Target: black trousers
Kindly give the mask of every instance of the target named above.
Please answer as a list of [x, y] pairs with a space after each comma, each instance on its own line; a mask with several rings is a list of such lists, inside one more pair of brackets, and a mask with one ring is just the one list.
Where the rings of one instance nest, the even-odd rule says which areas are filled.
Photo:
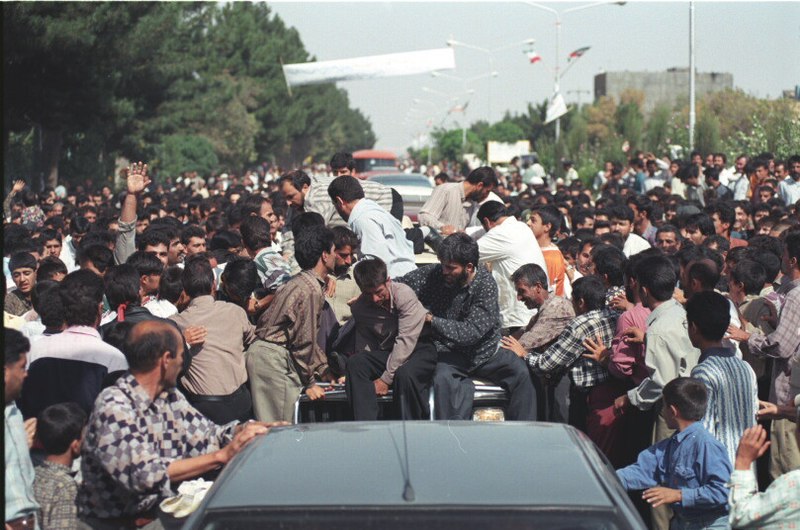
[[[418, 420], [429, 418], [428, 394], [436, 364], [437, 352], [433, 344], [427, 341], [418, 341], [414, 351], [405, 363], [396, 370], [392, 386], [394, 406], [401, 418]], [[354, 420], [359, 421], [377, 420], [378, 414], [378, 405], [373, 382], [384, 372], [390, 352], [378, 351], [361, 351], [347, 360], [346, 390], [348, 401], [352, 411]]]
[[241, 386], [231, 394], [226, 396], [210, 396], [193, 394], [184, 389], [182, 389], [188, 401], [200, 412], [215, 423], [219, 425], [223, 425], [235, 420], [243, 422], [253, 418], [252, 407], [252, 398], [246, 384]]
[[508, 392], [510, 396], [506, 414], [506, 420], [535, 421], [537, 414], [537, 402], [536, 393], [527, 366], [524, 361], [511, 351], [501, 348], [491, 359], [473, 371], [468, 371], [465, 358], [452, 354], [440, 354], [434, 377], [435, 401], [435, 419], [471, 420], [474, 396], [474, 385], [470, 377], [485, 380], [501, 387]]

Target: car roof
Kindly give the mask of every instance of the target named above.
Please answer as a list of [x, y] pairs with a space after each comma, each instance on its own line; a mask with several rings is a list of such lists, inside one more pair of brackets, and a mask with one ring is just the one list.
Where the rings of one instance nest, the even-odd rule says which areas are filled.
[[[327, 506], [483, 505], [532, 506], [573, 506], [611, 508], [615, 503], [593, 467], [603, 463], [597, 457], [589, 458], [586, 452], [590, 447], [569, 425], [517, 422], [422, 422], [401, 422], [352, 422], [299, 425], [275, 429], [255, 441], [238, 456], [221, 475], [204, 503], [207, 510], [250, 507]], [[404, 501], [405, 472], [404, 427], [408, 449], [408, 471], [415, 498], [412, 502]]]

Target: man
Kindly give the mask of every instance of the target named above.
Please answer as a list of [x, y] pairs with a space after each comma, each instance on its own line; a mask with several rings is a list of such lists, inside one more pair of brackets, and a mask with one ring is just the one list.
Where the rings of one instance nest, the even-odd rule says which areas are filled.
[[29, 358], [29, 376], [23, 389], [20, 407], [26, 417], [36, 416], [45, 408], [53, 404], [74, 401], [89, 413], [106, 377], [110, 374], [128, 369], [128, 364], [124, 355], [116, 348], [102, 341], [98, 328], [102, 317], [104, 287], [103, 280], [91, 271], [80, 270], [70, 273], [59, 285], [59, 294], [64, 311], [66, 329], [59, 334], [43, 337], [32, 345]]
[[216, 291], [213, 270], [206, 258], [189, 256], [186, 261], [182, 277], [183, 289], [190, 301], [185, 310], [177, 315], [170, 317], [182, 332], [191, 327], [201, 327], [205, 329], [204, 341], [191, 347], [192, 363], [180, 381], [182, 389], [191, 404], [219, 426], [235, 420], [245, 421], [251, 417], [251, 395], [245, 384], [247, 380], [244, 351], [255, 339], [255, 328], [250, 322], [244, 309], [235, 304], [215, 300]]
[[157, 296], [159, 291], [161, 276], [165, 267], [163, 263], [154, 253], [138, 251], [131, 255], [126, 263], [134, 267], [139, 275], [139, 297], [143, 307]]
[[337, 318], [338, 322], [342, 325], [351, 318], [351, 306], [347, 304], [362, 293], [354, 279], [352, 267], [354, 260], [354, 253], [359, 247], [359, 242], [357, 236], [349, 228], [338, 226], [331, 229], [334, 235], [335, 255], [335, 265], [333, 275], [336, 281], [336, 288], [333, 296], [327, 296], [327, 300], [330, 304]]
[[5, 426], [4, 431], [5, 459], [5, 521], [6, 529], [18, 530], [38, 528], [37, 517], [39, 506], [35, 499], [33, 490], [34, 470], [29, 451], [29, 438], [32, 440], [35, 429], [35, 420], [23, 423], [23, 417], [15, 402], [21, 393], [27, 373], [26, 368], [27, 354], [30, 349], [30, 342], [21, 333], [12, 329], [4, 328], [5, 349], [4, 361]]
[[114, 251], [114, 257], [117, 264], [125, 263], [130, 255], [136, 250], [135, 242], [140, 224], [137, 215], [137, 205], [142, 194], [151, 181], [147, 173], [148, 169], [147, 165], [140, 162], [128, 167], [125, 176], [127, 187], [127, 193], [123, 200], [118, 222], [119, 226]]
[[70, 222], [70, 235], [66, 237], [59, 257], [65, 264], [69, 272], [75, 271], [78, 267], [76, 259], [77, 249], [81, 239], [90, 231], [91, 223], [83, 217], [75, 215]]
[[354, 420], [376, 420], [378, 416], [377, 396], [386, 395], [392, 387], [394, 404], [403, 419], [421, 420], [429, 418], [428, 392], [437, 362], [437, 351], [429, 337], [429, 330], [423, 331], [427, 312], [409, 286], [391, 281], [385, 263], [378, 258], [361, 260], [354, 269], [354, 276], [362, 294], [352, 307], [355, 335], [356, 354], [349, 358], [347, 364], [346, 389]]
[[[316, 177], [312, 180], [305, 172], [298, 170], [283, 175], [279, 180], [281, 191], [286, 198], [288, 204], [298, 211], [315, 212], [321, 214], [327, 227], [340, 226], [346, 226], [347, 222], [338, 214], [328, 194], [328, 189], [333, 179], [328, 177]], [[368, 180], [359, 180], [360, 184], [366, 197], [388, 212], [391, 210], [393, 202], [391, 188], [380, 183]]]
[[704, 213], [697, 213], [689, 216], [684, 223], [684, 230], [686, 238], [696, 245], [701, 246], [708, 236], [715, 235], [716, 231], [713, 221], [709, 215]]
[[264, 288], [272, 292], [280, 286], [286, 283], [291, 278], [291, 266], [273, 246], [270, 222], [262, 217], [252, 215], [244, 218], [240, 226], [240, 230], [245, 250], [255, 263], [259, 278], [259, 284]]
[[36, 259], [32, 254], [25, 252], [20, 252], [11, 256], [9, 263], [9, 269], [11, 273], [14, 284], [16, 288], [7, 294], [4, 303], [4, 311], [15, 316], [22, 316], [33, 309], [31, 298], [31, 294], [36, 284], [36, 272], [38, 264]]
[[723, 153], [714, 153], [713, 163], [714, 167], [719, 171], [719, 179], [722, 184], [729, 187], [735, 179], [734, 173], [735, 169], [726, 167], [727, 163], [727, 156]]
[[634, 218], [633, 227], [635, 234], [641, 236], [651, 245], [655, 245], [655, 235], [657, 228], [652, 224], [651, 219], [653, 208], [653, 203], [649, 198], [643, 195], [633, 195], [627, 199], [626, 203], [634, 213]]
[[543, 256], [551, 289], [558, 296], [564, 296], [566, 291], [566, 284], [568, 280], [566, 273], [567, 263], [559, 248], [552, 242], [561, 228], [562, 214], [553, 205], [545, 205], [523, 213], [522, 217], [526, 222], [536, 239]]
[[44, 253], [42, 259], [51, 256], [58, 258], [62, 249], [62, 239], [61, 235], [58, 231], [51, 229], [46, 229], [42, 231], [40, 238], [44, 245]]
[[77, 505], [83, 528], [101, 529], [112, 528], [130, 528], [159, 529], [164, 527], [155, 518], [156, 507], [161, 500], [175, 494], [173, 485], [223, 467], [257, 435], [265, 433], [271, 425], [252, 422], [217, 426], [193, 408], [176, 388], [177, 379], [183, 365], [184, 347], [180, 333], [169, 323], [160, 320], [137, 323], [128, 333], [124, 346], [131, 370], [100, 394], [90, 417], [81, 452], [81, 469], [83, 480], [79, 488]]
[[[553, 343], [575, 316], [573, 305], [567, 299], [549, 294], [547, 275], [544, 268], [535, 264], [524, 264], [511, 275], [517, 294], [517, 299], [521, 301], [530, 309], [536, 312], [525, 328], [517, 332], [518, 337], [510, 335], [502, 338], [501, 345], [524, 359], [530, 354], [542, 353]], [[567, 378], [560, 377], [541, 380], [536, 376], [533, 381], [537, 392], [538, 418], [544, 421], [567, 422], [568, 414], [565, 407], [568, 403], [569, 383]]]
[[794, 155], [788, 159], [787, 164], [790, 170], [787, 176], [780, 181], [778, 191], [781, 198], [787, 206], [795, 205], [800, 198], [800, 155]]
[[673, 225], [667, 224], [658, 228], [655, 238], [655, 247], [661, 250], [665, 255], [669, 256], [673, 255], [680, 250], [681, 244], [681, 239], [679, 229]]
[[259, 319], [256, 334], [259, 339], [252, 344], [246, 355], [246, 365], [251, 387], [254, 413], [257, 419], [281, 420], [292, 420], [294, 411], [294, 404], [303, 391], [313, 400], [322, 398], [325, 394], [316, 381], [332, 381], [334, 377], [329, 369], [327, 359], [317, 342], [320, 325], [320, 315], [324, 302], [324, 287], [327, 276], [334, 270], [335, 256], [332, 231], [324, 227], [312, 225], [296, 235], [296, 259], [303, 271], [279, 288], [272, 303]]
[[629, 206], [615, 206], [610, 209], [610, 214], [611, 232], [620, 234], [624, 242], [623, 253], [627, 258], [642, 251], [651, 248], [649, 243], [643, 238], [633, 232], [634, 212]]
[[707, 431], [726, 447], [732, 466], [735, 460], [736, 449], [744, 430], [755, 425], [758, 402], [756, 376], [752, 368], [743, 360], [735, 356], [735, 352], [723, 345], [722, 340], [730, 322], [728, 307], [729, 302], [721, 295], [712, 291], [706, 291], [693, 295], [686, 305], [688, 328], [688, 334], [693, 346], [702, 351], [698, 364], [692, 369], [691, 376], [704, 382], [708, 391], [708, 402], [707, 409], [702, 421]]
[[526, 224], [509, 215], [503, 204], [494, 201], [483, 204], [478, 211], [478, 217], [487, 233], [478, 240], [480, 264], [488, 265], [498, 287], [498, 299], [500, 307], [501, 326], [510, 333], [527, 324], [533, 315], [532, 311], [526, 307], [524, 303], [517, 298], [511, 276], [517, 269], [526, 264], [534, 264], [546, 268], [545, 260], [536, 238]]
[[356, 166], [355, 161], [351, 153], [341, 152], [336, 152], [331, 158], [329, 164], [330, 170], [334, 177], [338, 176], [347, 175], [355, 177], [364, 180], [364, 177], [358, 175], [356, 171]]
[[594, 266], [592, 260], [592, 252], [595, 246], [603, 244], [599, 238], [594, 237], [590, 237], [581, 241], [578, 253], [576, 259], [575, 269], [583, 276], [594, 274]]
[[731, 237], [731, 231], [736, 221], [736, 214], [735, 209], [731, 203], [718, 201], [706, 206], [705, 213], [709, 215], [714, 225], [716, 235], [721, 236], [730, 241], [730, 248], [734, 248], [742, 246], [747, 246], [747, 242], [741, 239]]
[[181, 233], [181, 242], [184, 246], [186, 250], [186, 257], [206, 252], [206, 233], [200, 226], [192, 225], [188, 225]]
[[721, 183], [718, 168], [713, 167], [706, 170], [705, 174], [706, 176], [707, 195], [708, 199], [714, 199], [721, 201], [733, 200], [734, 194], [728, 187]]
[[400, 222], [375, 202], [365, 198], [364, 192], [358, 179], [348, 175], [343, 175], [333, 179], [328, 188], [328, 193], [337, 212], [347, 223], [359, 239], [362, 254], [380, 257], [386, 263], [390, 277], [400, 277], [416, 268], [412, 242], [407, 239]]
[[727, 184], [733, 191], [733, 198], [736, 202], [748, 199], [749, 183], [746, 170], [748, 163], [748, 157], [744, 155], [740, 155], [735, 159], [734, 171]]
[[437, 419], [471, 419], [474, 388], [471, 378], [485, 379], [504, 388], [510, 395], [506, 418], [510, 420], [534, 420], [536, 415], [535, 391], [523, 361], [512, 352], [500, 346], [500, 329], [497, 286], [491, 275], [483, 266], [479, 266], [479, 245], [464, 233], [455, 233], [442, 240], [438, 253], [440, 264], [433, 264], [416, 269], [399, 280], [412, 288], [428, 311], [426, 321], [430, 322], [439, 359], [434, 377], [435, 397], [435, 414]]
[[493, 169], [489, 167], [481, 167], [472, 171], [463, 182], [446, 183], [434, 188], [431, 196], [420, 210], [419, 215], [420, 226], [436, 230], [443, 236], [447, 236], [455, 232], [464, 230], [469, 224], [471, 218], [478, 208], [478, 204], [487, 198], [489, 194], [497, 185], [497, 177]]
[[[757, 329], [750, 333], [731, 326], [728, 331], [731, 338], [740, 341], [746, 341], [751, 354], [758, 356], [765, 356], [773, 359], [772, 379], [770, 387], [770, 402], [780, 407], [791, 405], [793, 397], [790, 386], [793, 370], [798, 366], [790, 362], [800, 349], [800, 289], [796, 289], [800, 284], [800, 233], [794, 232], [786, 236], [782, 261], [782, 270], [785, 275], [784, 283], [779, 290], [779, 294], [785, 294], [785, 298], [781, 306], [775, 331], [767, 336]], [[800, 466], [800, 452], [797, 441], [792, 435], [793, 427], [790, 420], [774, 419], [771, 428], [770, 476], [774, 479]]]
[[167, 267], [169, 263], [169, 249], [171, 241], [165, 231], [156, 229], [148, 229], [137, 237], [137, 246], [139, 251], [141, 251], [155, 254], [157, 258], [161, 261], [164, 267]]

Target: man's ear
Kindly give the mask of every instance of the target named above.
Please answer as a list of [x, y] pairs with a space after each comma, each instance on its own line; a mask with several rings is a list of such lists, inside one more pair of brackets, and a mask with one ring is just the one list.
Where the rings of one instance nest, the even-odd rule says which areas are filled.
[[78, 438], [80, 439], [73, 440], [70, 444], [69, 449], [72, 456], [75, 457], [79, 456], [82, 442], [82, 438]]
[[684, 419], [675, 405], [669, 405], [669, 408], [673, 416], [673, 417], [677, 418]]

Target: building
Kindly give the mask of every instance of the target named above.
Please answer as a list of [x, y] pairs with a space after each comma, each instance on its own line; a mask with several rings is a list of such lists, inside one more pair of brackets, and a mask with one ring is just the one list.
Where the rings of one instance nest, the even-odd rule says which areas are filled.
[[[671, 68], [664, 72], [607, 72], [596, 75], [594, 79], [595, 91], [595, 100], [603, 96], [608, 96], [618, 101], [622, 93], [628, 89], [633, 89], [643, 92], [645, 96], [643, 111], [649, 112], [662, 103], [672, 108], [677, 104], [689, 104], [689, 68]], [[710, 73], [697, 73], [696, 82], [696, 94], [698, 99], [709, 93], [733, 88], [733, 74], [712, 72]]]

